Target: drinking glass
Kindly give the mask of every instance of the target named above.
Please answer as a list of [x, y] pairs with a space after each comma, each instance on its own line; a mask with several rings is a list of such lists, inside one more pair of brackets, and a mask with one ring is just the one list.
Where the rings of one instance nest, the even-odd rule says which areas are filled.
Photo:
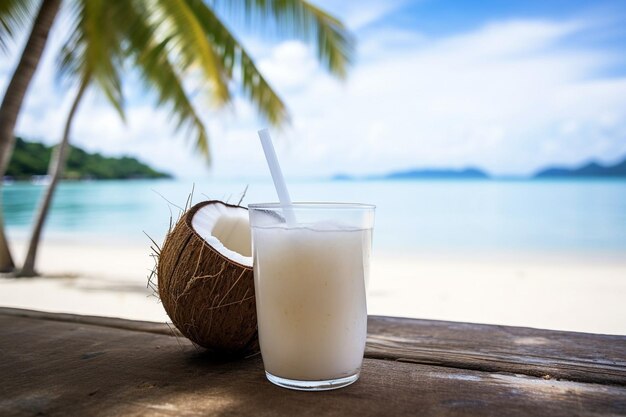
[[375, 206], [366, 204], [340, 203], [295, 203], [289, 206], [282, 206], [278, 203], [249, 204], [254, 266], [254, 279], [260, 348], [267, 378], [276, 385], [297, 390], [325, 390], [339, 388], [355, 382], [358, 378], [363, 359], [367, 329], [366, 284], [368, 280]]

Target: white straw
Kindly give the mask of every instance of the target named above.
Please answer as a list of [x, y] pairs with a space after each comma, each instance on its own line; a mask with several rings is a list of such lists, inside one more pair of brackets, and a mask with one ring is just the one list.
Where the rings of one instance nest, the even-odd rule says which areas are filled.
[[287, 224], [291, 227], [296, 224], [296, 220], [290, 196], [276, 155], [268, 129], [263, 129], [258, 131], [258, 133], [269, 168]]

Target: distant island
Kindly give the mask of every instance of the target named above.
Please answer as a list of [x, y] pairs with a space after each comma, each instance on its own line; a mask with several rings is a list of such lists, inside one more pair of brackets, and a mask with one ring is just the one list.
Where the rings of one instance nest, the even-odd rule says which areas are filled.
[[385, 179], [411, 179], [415, 178], [434, 179], [464, 179], [462, 178], [471, 179], [486, 179], [490, 176], [480, 169], [470, 168], [459, 170], [433, 169], [425, 169], [421, 170], [419, 169], [395, 172], [390, 173], [384, 176]]
[[544, 169], [536, 173], [532, 178], [561, 178], [584, 177], [590, 178], [597, 177], [626, 177], [626, 158], [622, 161], [613, 165], [602, 165], [595, 162], [592, 162], [577, 168], [569, 168], [557, 167]]
[[[171, 178], [170, 174], [157, 171], [134, 158], [128, 157], [105, 157], [98, 153], [89, 153], [78, 147], [71, 146], [65, 171], [64, 178], [76, 180], [83, 179], [106, 179]], [[26, 141], [21, 138], [17, 138], [15, 148], [7, 171], [6, 176], [15, 180], [30, 180], [35, 177], [47, 175], [48, 166], [53, 148], [40, 143]]]
[[356, 176], [343, 173], [335, 175], [330, 179], [337, 181], [387, 180], [452, 179], [484, 179], [507, 180], [519, 180], [557, 178], [626, 178], [626, 158], [622, 161], [612, 165], [603, 165], [596, 162], [590, 162], [577, 168], [553, 167], [545, 168], [530, 176], [493, 176], [482, 170], [476, 168], [454, 169], [417, 169], [398, 171], [383, 174]]
[[360, 177], [352, 176], [345, 174], [339, 174], [332, 177], [333, 180], [342, 180], [346, 181], [353, 180], [401, 180], [424, 179], [488, 179], [491, 177], [485, 172], [475, 168], [468, 168], [459, 170], [447, 169], [417, 169], [391, 172], [386, 174]]

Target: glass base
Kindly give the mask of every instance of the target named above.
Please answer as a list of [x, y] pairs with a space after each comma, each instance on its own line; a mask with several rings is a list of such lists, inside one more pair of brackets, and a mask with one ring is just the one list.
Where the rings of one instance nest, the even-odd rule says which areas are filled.
[[347, 386], [357, 381], [359, 377], [359, 372], [349, 376], [334, 379], [306, 381], [289, 379], [276, 376], [266, 371], [266, 377], [270, 382], [281, 387], [295, 390], [308, 391], [321, 391], [337, 389]]
[[359, 373], [345, 377], [333, 379], [306, 381], [289, 379], [276, 376], [266, 371], [266, 376], [269, 381], [278, 386], [289, 389], [305, 391], [323, 391], [336, 389], [345, 387], [357, 381], [359, 377]]

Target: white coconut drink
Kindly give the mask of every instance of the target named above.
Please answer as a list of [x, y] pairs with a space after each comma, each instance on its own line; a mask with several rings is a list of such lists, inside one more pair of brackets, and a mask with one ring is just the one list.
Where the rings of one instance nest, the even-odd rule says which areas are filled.
[[197, 204], [186, 212], [167, 236], [159, 255], [157, 270], [159, 296], [167, 313], [174, 324], [182, 334], [198, 345], [218, 353], [233, 355], [245, 355], [258, 352], [257, 326], [248, 213], [246, 208], [217, 201], [206, 201]]
[[267, 213], [280, 208], [271, 204], [250, 205], [254, 253], [254, 270], [260, 345], [266, 372], [270, 380], [284, 386], [302, 389], [310, 387], [325, 389], [343, 385], [358, 379], [366, 342], [367, 318], [365, 284], [368, 274], [371, 243], [371, 206], [339, 204], [325, 204], [295, 203], [292, 208], [298, 218], [318, 219], [325, 216], [348, 217], [353, 220], [340, 223], [325, 221], [310, 221], [303, 219], [293, 226]]

